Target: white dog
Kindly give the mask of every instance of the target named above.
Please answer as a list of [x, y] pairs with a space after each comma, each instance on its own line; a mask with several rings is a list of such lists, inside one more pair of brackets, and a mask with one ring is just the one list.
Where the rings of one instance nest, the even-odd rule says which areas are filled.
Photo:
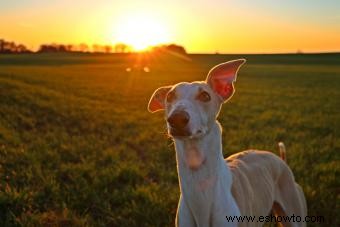
[[[217, 226], [262, 226], [265, 222], [258, 221], [261, 216], [266, 217], [272, 212], [276, 215], [285, 216], [300, 216], [303, 221], [307, 213], [306, 203], [302, 190], [295, 182], [292, 172], [285, 162], [272, 153], [264, 151], [246, 151], [238, 153], [224, 160], [222, 152], [221, 127], [216, 119], [223, 103], [230, 99], [234, 92], [233, 82], [235, 82], [238, 70], [245, 60], [241, 59], [219, 64], [209, 72], [206, 81], [188, 83], [184, 82], [175, 85], [158, 88], [151, 97], [148, 107], [150, 112], [165, 110], [168, 131], [175, 141], [177, 164], [181, 193], [176, 220], [176, 225], [185, 227], [196, 226], [200, 227]], [[227, 217], [239, 216], [256, 216], [255, 221], [249, 221], [227, 220]], [[280, 222], [285, 226], [304, 226], [306, 223], [289, 220]], [[280, 143], [280, 149], [284, 155], [284, 146]]]

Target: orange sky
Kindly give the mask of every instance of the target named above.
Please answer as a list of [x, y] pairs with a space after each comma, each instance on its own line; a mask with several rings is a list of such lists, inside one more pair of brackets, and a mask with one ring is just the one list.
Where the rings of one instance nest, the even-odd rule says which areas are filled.
[[315, 1], [307, 0], [291, 0], [281, 1], [259, 0], [189, 0], [185, 1], [177, 0], [168, 1], [124, 0], [98, 0], [94, 1], [86, 0], [69, 1], [65, 0], [52, 0], [48, 1], [38, 0], [13, 0], [0, 2], [0, 37], [25, 44], [30, 48], [36, 49], [40, 43], [61, 43], [70, 44], [86, 43], [90, 45], [94, 43], [103, 44], [113, 44], [117, 42], [129, 42], [137, 48], [147, 44], [156, 44], [160, 42], [175, 43], [185, 46], [188, 52], [252, 53], [295, 52], [299, 50], [306, 52], [333, 51], [340, 51], [340, 1], [334, 0]]

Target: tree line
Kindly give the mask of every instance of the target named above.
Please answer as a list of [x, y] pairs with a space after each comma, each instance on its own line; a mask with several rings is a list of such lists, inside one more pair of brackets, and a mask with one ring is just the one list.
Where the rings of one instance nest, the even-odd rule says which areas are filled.
[[[114, 45], [104, 45], [94, 44], [91, 46], [87, 44], [83, 43], [77, 45], [71, 44], [59, 44], [55, 43], [49, 44], [41, 44], [37, 51], [33, 51], [28, 48], [23, 44], [18, 44], [12, 41], [7, 41], [4, 39], [0, 39], [0, 53], [65, 53], [69, 52], [88, 53], [129, 53], [133, 52], [133, 48], [128, 45], [123, 43], [118, 43]], [[162, 45], [151, 47], [148, 51], [157, 52], [174, 52], [180, 54], [186, 54], [186, 51], [184, 47], [179, 45], [173, 44], [167, 45]]]
[[51, 44], [41, 44], [37, 52], [40, 53], [49, 53], [64, 52], [68, 52], [97, 53], [127, 53], [132, 52], [132, 50], [128, 45], [119, 43], [120, 44], [112, 45], [104, 45], [94, 44], [91, 46], [87, 44], [83, 43], [82, 43], [78, 45], [68, 44], [69, 45], [62, 44], [57, 44], [55, 43]]
[[16, 44], [16, 43], [11, 41], [7, 41], [3, 39], [0, 39], [0, 53], [31, 53], [32, 51], [28, 49], [25, 45], [21, 44]]

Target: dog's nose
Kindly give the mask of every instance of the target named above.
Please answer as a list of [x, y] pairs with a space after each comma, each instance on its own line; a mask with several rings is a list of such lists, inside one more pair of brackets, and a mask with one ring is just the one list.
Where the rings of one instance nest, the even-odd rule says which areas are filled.
[[188, 123], [190, 118], [188, 113], [184, 111], [178, 111], [173, 113], [172, 113], [170, 117], [167, 120], [171, 127], [178, 129], [183, 129]]

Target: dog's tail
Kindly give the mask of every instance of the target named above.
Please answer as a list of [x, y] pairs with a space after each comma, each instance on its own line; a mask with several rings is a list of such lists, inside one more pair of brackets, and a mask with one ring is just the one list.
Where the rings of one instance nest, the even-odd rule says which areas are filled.
[[285, 162], [287, 162], [286, 159], [286, 150], [285, 146], [283, 142], [280, 142], [278, 143], [280, 155], [281, 159]]

